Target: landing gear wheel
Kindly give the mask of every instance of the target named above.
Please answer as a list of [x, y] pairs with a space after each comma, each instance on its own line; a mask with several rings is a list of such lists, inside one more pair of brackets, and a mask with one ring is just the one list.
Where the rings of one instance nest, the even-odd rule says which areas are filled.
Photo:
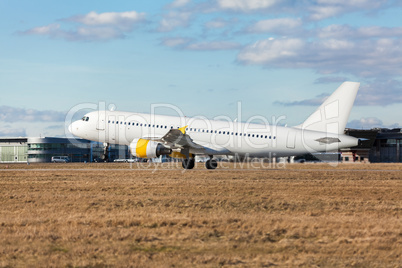
[[100, 157], [103, 162], [108, 162], [108, 155], [106, 154], [102, 154], [101, 157]]
[[206, 162], [205, 164], [207, 169], [216, 169], [218, 165], [217, 161], [212, 159], [211, 159], [207, 161]]
[[185, 169], [193, 169], [195, 165], [195, 160], [193, 159], [183, 159], [182, 163], [182, 167]]

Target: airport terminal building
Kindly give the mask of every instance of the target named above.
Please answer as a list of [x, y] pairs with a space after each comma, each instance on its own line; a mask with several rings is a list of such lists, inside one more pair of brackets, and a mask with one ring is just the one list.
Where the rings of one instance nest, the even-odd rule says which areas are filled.
[[[82, 139], [78, 139], [70, 140], [65, 138], [47, 137], [18, 137], [16, 138], [0, 138], [0, 163], [40, 163], [51, 162], [52, 157], [64, 156], [68, 157], [70, 162], [98, 162], [103, 152], [103, 144]], [[368, 162], [377, 163], [381, 162], [398, 163], [402, 163], [402, 129], [382, 129], [377, 128], [369, 130], [345, 129], [347, 135], [365, 139], [361, 145], [347, 149], [342, 149], [340, 153], [341, 162]], [[109, 149], [109, 157], [110, 161], [117, 159], [128, 159], [132, 157], [127, 146], [119, 145], [111, 145]]]
[[[18, 138], [0, 138], [0, 163], [42, 163], [51, 162], [52, 157], [67, 156], [70, 162], [97, 162], [103, 152], [103, 144], [82, 139], [69, 140], [65, 138], [47, 137], [20, 137]], [[129, 159], [129, 154], [127, 146], [115, 145], [111, 145], [109, 151], [109, 159], [113, 160], [118, 158]]]
[[348, 135], [365, 139], [361, 145], [352, 148], [341, 150], [342, 162], [360, 162], [383, 163], [402, 163], [402, 128], [391, 129], [375, 128], [374, 129], [368, 130], [346, 129], [345, 133]]

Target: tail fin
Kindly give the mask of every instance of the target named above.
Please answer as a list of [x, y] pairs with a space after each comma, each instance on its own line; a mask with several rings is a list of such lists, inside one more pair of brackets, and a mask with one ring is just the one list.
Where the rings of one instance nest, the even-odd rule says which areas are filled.
[[355, 99], [360, 85], [360, 83], [354, 82], [344, 82], [332, 95], [328, 97], [322, 105], [300, 125], [296, 128], [323, 132], [343, 134]]

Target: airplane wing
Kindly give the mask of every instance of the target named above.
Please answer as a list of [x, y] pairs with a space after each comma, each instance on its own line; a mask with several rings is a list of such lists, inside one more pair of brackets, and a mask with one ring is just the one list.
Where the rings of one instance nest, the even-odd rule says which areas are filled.
[[197, 154], [206, 154], [210, 155], [221, 154], [229, 154], [230, 151], [223, 147], [208, 143], [202, 143], [202, 144], [195, 142], [187, 133], [186, 135], [186, 130], [187, 126], [177, 129], [170, 129], [163, 137], [159, 137], [149, 138], [152, 140], [162, 142], [167, 145], [172, 149], [188, 149], [190, 153]]

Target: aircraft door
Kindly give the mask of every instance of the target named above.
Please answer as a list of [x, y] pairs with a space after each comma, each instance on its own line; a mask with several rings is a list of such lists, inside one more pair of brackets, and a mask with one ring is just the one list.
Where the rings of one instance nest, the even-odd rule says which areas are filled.
[[292, 129], [289, 129], [287, 139], [287, 148], [291, 149], [295, 149], [295, 143], [296, 135], [296, 131]]

